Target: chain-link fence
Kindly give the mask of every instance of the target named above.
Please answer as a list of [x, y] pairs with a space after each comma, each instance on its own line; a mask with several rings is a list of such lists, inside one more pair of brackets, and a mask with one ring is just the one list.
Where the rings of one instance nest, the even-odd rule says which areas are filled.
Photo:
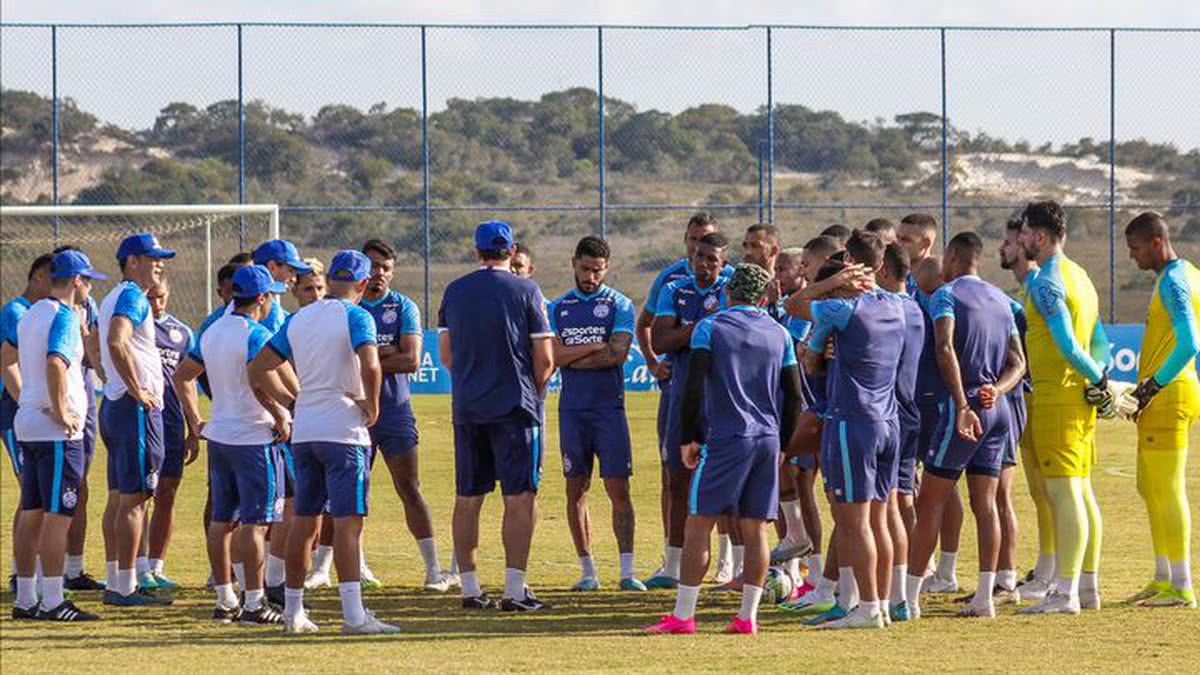
[[[1141, 321], [1152, 279], [1127, 260], [1121, 230], [1131, 216], [1149, 208], [1167, 213], [1184, 256], [1200, 250], [1200, 30], [746, 27], [490, 26], [219, 24], [92, 26], [0, 23], [0, 199], [5, 204], [182, 204], [279, 203], [283, 234], [319, 258], [373, 236], [391, 241], [400, 253], [395, 286], [418, 301], [429, 323], [448, 280], [472, 268], [471, 227], [482, 218], [506, 218], [534, 255], [536, 276], [550, 298], [571, 287], [568, 259], [579, 236], [597, 233], [614, 241], [612, 284], [640, 302], [656, 269], [681, 254], [681, 226], [693, 210], [711, 210], [735, 237], [751, 222], [776, 222], [794, 247], [836, 221], [855, 227], [878, 215], [897, 219], [914, 210], [935, 214], [946, 235], [970, 229], [989, 242], [988, 278], [1008, 288], [1013, 282], [994, 260], [1006, 218], [1035, 196], [1060, 199], [1071, 214], [1069, 252], [1090, 269], [1110, 321]], [[18, 293], [25, 249], [5, 244], [2, 296]], [[29, 239], [23, 225], [4, 219], [0, 239]]]

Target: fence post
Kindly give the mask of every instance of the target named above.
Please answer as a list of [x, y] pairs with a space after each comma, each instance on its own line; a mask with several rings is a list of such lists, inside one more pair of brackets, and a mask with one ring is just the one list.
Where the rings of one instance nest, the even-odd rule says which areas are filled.
[[[238, 186], [239, 204], [245, 204], [245, 118], [243, 72], [243, 25], [239, 23], [236, 27], [237, 47], [237, 76], [238, 98]], [[244, 216], [239, 216], [239, 250], [246, 250], [246, 229]]]
[[[59, 206], [59, 127], [58, 112], [59, 108], [58, 91], [58, 78], [57, 25], [51, 25], [51, 45], [52, 57], [51, 61], [52, 91], [52, 198], [54, 206]], [[59, 238], [59, 219], [56, 215], [53, 222], [53, 233], [56, 246]]]
[[604, 57], [603, 26], [597, 26], [598, 81], [598, 93], [599, 175], [598, 197], [599, 203], [600, 237], [607, 240], [606, 201], [606, 156], [605, 152], [606, 137], [604, 91]]
[[1115, 89], [1116, 85], [1115, 64], [1115, 30], [1109, 29], [1110, 43], [1110, 104], [1109, 191], [1109, 290], [1110, 294], [1109, 323], [1115, 323], [1117, 297], [1116, 274], [1116, 249], [1115, 176], [1116, 154], [1115, 119]]
[[767, 223], [774, 223], [774, 214], [773, 178], [774, 170], [774, 116], [773, 93], [773, 62], [772, 39], [772, 30], [769, 25], [766, 29], [767, 68], [767, 96], [768, 118], [767, 161], [768, 166], [767, 177]]
[[426, 26], [420, 27], [421, 60], [421, 94], [422, 98], [421, 121], [422, 153], [422, 220], [424, 271], [424, 318], [425, 328], [429, 328], [432, 311], [431, 304], [431, 258], [430, 155], [428, 132], [427, 57]]
[[943, 26], [940, 31], [941, 102], [941, 116], [942, 120], [941, 149], [942, 197], [942, 243], [944, 248], [948, 242], [949, 235], [948, 216], [949, 188], [948, 164], [947, 160], [948, 148], [947, 90], [946, 45], [946, 30]]
[[764, 210], [765, 205], [764, 200], [764, 168], [765, 148], [766, 142], [761, 139], [757, 142], [758, 178], [758, 215], [757, 222], [763, 222]]

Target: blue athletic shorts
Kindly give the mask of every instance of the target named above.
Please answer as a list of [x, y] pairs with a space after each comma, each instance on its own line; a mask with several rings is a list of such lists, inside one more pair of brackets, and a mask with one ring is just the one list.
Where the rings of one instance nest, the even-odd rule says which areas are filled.
[[524, 420], [483, 424], [454, 424], [456, 487], [458, 496], [480, 496], [494, 491], [496, 482], [500, 483], [501, 493], [505, 496], [537, 491], [540, 483], [542, 464], [542, 428], [535, 423]]
[[918, 395], [917, 400], [918, 411], [920, 423], [918, 441], [918, 460], [923, 462], [933, 441], [934, 435], [941, 416], [940, 401], [935, 395]]
[[943, 402], [941, 419], [935, 433], [934, 441], [925, 460], [926, 470], [934, 475], [951, 480], [957, 480], [964, 470], [970, 474], [999, 476], [1006, 448], [1011, 444], [1011, 418], [1007, 397], [999, 397], [992, 409], [983, 410], [979, 407], [977, 398], [971, 397], [968, 402], [979, 416], [983, 432], [978, 441], [970, 441], [958, 434], [955, 428], [956, 414], [954, 402], [948, 399]]
[[284, 484], [285, 488], [284, 493], [285, 499], [292, 499], [295, 495], [295, 471], [293, 454], [289, 443], [280, 443], [278, 446], [284, 465]]
[[599, 460], [601, 478], [629, 477], [632, 473], [632, 455], [629, 429], [624, 407], [593, 410], [559, 410], [559, 436], [564, 476], [592, 476], [594, 461]]
[[163, 419], [164, 461], [159, 475], [177, 479], [182, 478], [185, 455], [184, 443], [186, 435], [185, 425], [182, 416], [164, 409]]
[[212, 498], [211, 518], [213, 522], [239, 522], [245, 524], [263, 525], [281, 521], [283, 513], [283, 460], [276, 445], [230, 445], [209, 441], [207, 445], [209, 482]]
[[701, 447], [700, 461], [693, 474], [689, 498], [689, 513], [693, 515], [715, 516], [724, 515], [765, 520], [776, 519], [779, 497], [779, 440], [777, 436], [762, 436], [753, 438], [730, 438], [712, 442]]
[[1009, 442], [1006, 446], [1002, 462], [1003, 466], [1013, 466], [1018, 464], [1019, 448], [1020, 440], [1026, 424], [1027, 414], [1024, 395], [1013, 396], [1011, 392], [1008, 397], [1011, 423]]
[[[683, 391], [684, 387], [681, 383], [680, 386], [673, 388], [668, 404], [666, 421], [663, 439], [662, 452], [662, 460], [670, 472], [681, 472], [686, 470], [682, 462], [682, 456], [680, 448], [683, 430], [682, 415]], [[700, 428], [705, 429], [707, 425], [703, 419], [703, 413], [701, 413]], [[707, 440], [702, 433], [699, 441], [703, 443]]]
[[82, 441], [25, 442], [20, 443], [24, 464], [21, 476], [21, 510], [41, 509], [46, 512], [66, 516], [72, 516], [78, 501], [78, 494], [83, 475], [85, 458]]
[[899, 461], [896, 488], [899, 493], [909, 495], [914, 494], [916, 482], [916, 466], [920, 448], [919, 444], [920, 434], [920, 428], [906, 428], [901, 424]]
[[3, 444], [12, 464], [14, 474], [19, 478], [21, 474], [21, 452], [14, 433], [14, 421], [18, 406], [16, 402], [6, 390], [0, 393], [0, 440]]
[[838, 503], [859, 503], [869, 501], [886, 502], [894, 485], [896, 464], [894, 458], [899, 454], [899, 430], [897, 420], [862, 420], [852, 421], [833, 419], [826, 421], [822, 441], [822, 472], [826, 488]]
[[293, 504], [295, 515], [301, 517], [316, 517], [327, 511], [334, 518], [367, 515], [370, 483], [369, 448], [347, 444], [324, 442], [305, 442], [291, 444], [295, 478], [295, 496]]
[[658, 445], [660, 453], [660, 458], [665, 462], [666, 454], [665, 447], [669, 401], [670, 379], [659, 382], [660, 388], [656, 422], [656, 430]]
[[98, 429], [98, 410], [97, 397], [94, 390], [90, 388], [90, 378], [85, 377], [85, 382], [89, 383], [87, 412], [85, 418], [83, 431], [84, 435], [83, 442], [83, 447], [85, 455], [85, 474], [89, 467], [95, 454], [96, 440]]
[[164, 452], [161, 409], [145, 410], [129, 393], [116, 400], [105, 399], [100, 410], [100, 433], [108, 452], [108, 488], [123, 494], [152, 494], [156, 486], [164, 460]]

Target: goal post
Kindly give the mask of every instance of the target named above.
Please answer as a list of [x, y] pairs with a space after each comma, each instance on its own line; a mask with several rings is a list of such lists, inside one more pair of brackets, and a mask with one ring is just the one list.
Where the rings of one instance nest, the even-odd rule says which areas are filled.
[[29, 263], [39, 255], [61, 245], [73, 245], [85, 250], [97, 268], [109, 274], [110, 280], [92, 293], [98, 300], [119, 277], [115, 256], [116, 247], [124, 236], [141, 231], [153, 232], [165, 246], [177, 250], [177, 257], [168, 263], [167, 272], [172, 294], [169, 311], [191, 325], [198, 323], [214, 307], [216, 270], [232, 255], [267, 239], [278, 238], [280, 233], [279, 206], [274, 204], [227, 205], [177, 204], [149, 205], [65, 205], [0, 206], [0, 295], [9, 299], [23, 290]]

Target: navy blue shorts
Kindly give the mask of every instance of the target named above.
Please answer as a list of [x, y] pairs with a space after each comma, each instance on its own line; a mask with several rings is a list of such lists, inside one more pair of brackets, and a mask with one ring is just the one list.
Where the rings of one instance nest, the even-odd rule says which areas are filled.
[[899, 451], [899, 434], [898, 421], [894, 420], [860, 420], [851, 422], [844, 420], [828, 420], [824, 428], [822, 447], [822, 469], [826, 490], [831, 492], [838, 503], [860, 503], [868, 501], [886, 502], [894, 486], [896, 461]]
[[108, 488], [123, 494], [152, 494], [156, 486], [164, 460], [162, 409], [147, 410], [127, 393], [117, 400], [105, 399], [100, 409], [100, 433], [108, 452]]
[[293, 455], [289, 443], [280, 443], [278, 446], [284, 465], [284, 484], [285, 488], [284, 493], [285, 499], [292, 499], [295, 494], [295, 472]]
[[669, 401], [670, 379], [659, 382], [660, 390], [656, 421], [656, 429], [658, 445], [662, 461], [666, 462], [666, 454], [665, 447]]
[[180, 479], [183, 473], [185, 454], [185, 442], [186, 432], [182, 417], [176, 418], [174, 414], [164, 411], [163, 420], [164, 460], [160, 475], [166, 477]]
[[1002, 462], [1003, 466], [1014, 466], [1018, 464], [1020, 438], [1026, 425], [1027, 413], [1024, 396], [1014, 396], [1010, 394], [1008, 398], [1011, 425], [1009, 442], [1006, 446]]
[[947, 399], [942, 406], [942, 415], [935, 435], [934, 444], [930, 449], [925, 461], [927, 471], [937, 476], [951, 480], [957, 480], [964, 470], [970, 474], [999, 476], [1006, 448], [1011, 442], [1011, 419], [1007, 398], [999, 396], [994, 407], [986, 410], [980, 408], [977, 399], [969, 399], [969, 403], [980, 419], [984, 431], [978, 441], [969, 441], [958, 434], [955, 428], [956, 414], [954, 401]]
[[90, 389], [90, 379], [86, 377], [84, 381], [89, 383], [87, 412], [85, 418], [83, 430], [83, 447], [85, 455], [85, 472], [89, 468], [95, 452], [98, 429], [98, 412], [97, 397], [94, 390]]
[[795, 455], [788, 457], [788, 463], [802, 470], [811, 471], [817, 470], [818, 466], [818, 455], [815, 453], [800, 453]]
[[537, 491], [540, 483], [542, 458], [542, 428], [536, 424], [528, 421], [512, 421], [484, 424], [454, 424], [456, 491], [458, 496], [480, 496], [494, 491], [496, 482], [499, 481], [502, 494], [508, 496]]
[[626, 478], [632, 475], [632, 454], [630, 436], [624, 407], [594, 410], [559, 410], [559, 436], [564, 476], [592, 476], [594, 461], [598, 458], [601, 478]]
[[334, 518], [367, 515], [370, 483], [369, 448], [347, 444], [324, 442], [305, 442], [291, 444], [295, 478], [295, 495], [293, 507], [297, 517], [316, 517], [327, 511]]
[[[682, 418], [683, 386], [673, 389], [668, 403], [667, 416], [663, 439], [662, 452], [662, 459], [669, 471], [674, 473], [688, 470], [683, 464], [681, 451], [683, 428]], [[702, 418], [699, 423], [700, 428], [705, 429], [707, 425]], [[707, 440], [702, 432], [699, 443], [703, 443]]]
[[83, 476], [85, 459], [82, 440], [72, 441], [24, 442], [20, 444], [24, 462], [21, 478], [21, 510], [42, 510], [49, 513], [72, 517], [78, 500], [78, 493]]
[[917, 458], [920, 453], [920, 428], [906, 428], [901, 424], [898, 470], [896, 488], [899, 493], [907, 495], [915, 495]]
[[694, 472], [689, 497], [689, 513], [693, 515], [716, 516], [725, 515], [764, 520], [776, 519], [779, 497], [779, 440], [777, 436], [763, 436], [755, 438], [734, 438], [724, 439], [702, 446], [700, 461]]
[[281, 521], [283, 512], [283, 461], [277, 445], [230, 445], [209, 441], [207, 445], [209, 481], [212, 500], [211, 518], [213, 522], [239, 522], [244, 524], [263, 525]]
[[383, 424], [377, 424], [369, 429], [374, 451], [376, 449], [382, 452], [385, 458], [410, 453], [418, 447], [419, 437], [415, 417], [412, 413], [410, 405], [406, 401], [407, 414], [389, 413], [389, 418], [385, 429]]
[[917, 402], [920, 424], [918, 442], [918, 460], [924, 462], [932, 443], [941, 416], [941, 401], [934, 395], [918, 395]]
[[15, 400], [6, 391], [2, 391], [0, 395], [0, 440], [3, 444], [12, 464], [14, 474], [19, 478], [21, 474], [21, 453], [14, 434], [14, 421], [18, 406]]

